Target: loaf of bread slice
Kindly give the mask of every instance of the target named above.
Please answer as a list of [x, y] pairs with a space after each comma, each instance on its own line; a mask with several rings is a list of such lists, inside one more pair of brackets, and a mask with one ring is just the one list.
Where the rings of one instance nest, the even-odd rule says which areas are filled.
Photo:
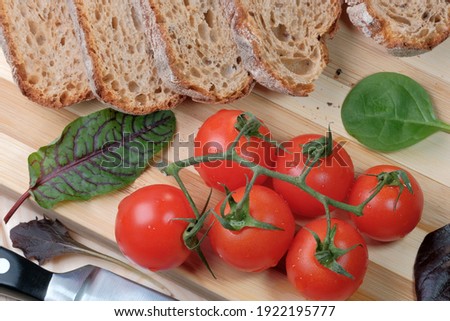
[[193, 100], [206, 103], [227, 103], [242, 97], [249, 93], [253, 87], [254, 81], [244, 68], [231, 34], [230, 25], [218, 0], [141, 0], [141, 8], [146, 21], [147, 33], [155, 52], [155, 57], [160, 75], [169, 86], [178, 92], [190, 96]]
[[313, 81], [317, 79], [328, 62], [328, 52], [325, 42], [327, 36], [332, 36], [337, 27], [337, 21], [341, 13], [342, 0], [315, 1], [305, 0], [288, 1], [278, 0], [222, 0], [230, 17], [235, 39], [238, 45], [239, 51], [245, 65], [257, 82], [270, 89], [283, 93], [299, 96], [307, 96], [314, 88]]
[[74, 24], [81, 43], [92, 91], [99, 100], [123, 112], [133, 114], [146, 114], [157, 110], [173, 108], [183, 101], [184, 97], [172, 91], [166, 86], [158, 75], [152, 51], [147, 41], [140, 12], [135, 6], [133, 0], [68, 0], [69, 7]]
[[65, 0], [57, 0], [53, 1], [43, 0], [26, 1], [16, 0], [0, 0], [0, 42], [7, 60], [11, 67], [15, 80], [23, 94], [33, 101], [41, 105], [54, 108], [59, 108], [77, 103], [92, 98], [82, 58], [81, 49], [76, 37]]
[[448, 38], [450, 31], [450, 1], [446, 0], [413, 0], [409, 1], [401, 0], [345, 0], [348, 3], [347, 12], [352, 23], [356, 26], [368, 37], [370, 37], [387, 48], [388, 52], [397, 56], [411, 56], [427, 52]]

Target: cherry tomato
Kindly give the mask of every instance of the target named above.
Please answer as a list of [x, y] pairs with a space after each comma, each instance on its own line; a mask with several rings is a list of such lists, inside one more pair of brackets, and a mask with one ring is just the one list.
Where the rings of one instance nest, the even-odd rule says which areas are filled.
[[[196, 156], [211, 154], [225, 151], [237, 137], [238, 131], [235, 127], [237, 117], [244, 112], [237, 110], [227, 110], [223, 109], [214, 114], [205, 121], [200, 128], [195, 138], [195, 147], [194, 152]], [[226, 161], [213, 161], [200, 164], [195, 167], [198, 172], [207, 185], [218, 190], [224, 190], [223, 185], [232, 190], [246, 185], [247, 181], [251, 179], [253, 172], [248, 168], [242, 166], [236, 162]], [[242, 137], [237, 145], [236, 149], [242, 157], [259, 165], [269, 168], [273, 167], [275, 159], [276, 149], [268, 143], [258, 138], [253, 137], [249, 139]], [[259, 130], [261, 134], [270, 138], [270, 133], [267, 127], [261, 126]], [[256, 184], [263, 184], [266, 178], [265, 176], [259, 176], [256, 181]]]
[[[292, 214], [286, 202], [274, 191], [264, 186], [254, 185], [250, 193], [249, 213], [256, 220], [268, 223], [273, 225], [283, 230], [270, 230], [252, 227], [245, 227], [238, 231], [232, 231], [225, 228], [215, 218], [211, 229], [208, 234], [212, 247], [221, 258], [230, 265], [240, 270], [251, 272], [261, 271], [267, 269], [276, 265], [286, 252], [293, 238], [295, 231], [295, 222]], [[238, 188], [232, 196], [236, 202], [240, 201], [243, 197], [245, 188]], [[216, 213], [220, 213], [220, 208], [223, 202], [219, 202], [215, 209]], [[228, 204], [225, 211], [229, 211], [230, 208]]]
[[[363, 210], [363, 215], [359, 217], [352, 214], [351, 216], [357, 228], [363, 233], [376, 240], [383, 241], [393, 241], [402, 238], [414, 229], [420, 221], [424, 203], [424, 199], [422, 190], [415, 178], [409, 173], [405, 171], [410, 182], [413, 193], [411, 193], [404, 184], [400, 195], [399, 195], [402, 183], [396, 186], [384, 186], [380, 192], [367, 204]], [[348, 203], [352, 205], [358, 205], [368, 198], [372, 193], [378, 183], [377, 175], [383, 172], [390, 172], [402, 169], [398, 167], [389, 165], [380, 165], [371, 168], [357, 178], [349, 194]]]
[[159, 184], [145, 187], [137, 190], [122, 200], [119, 205], [115, 226], [115, 233], [117, 244], [124, 255], [141, 266], [154, 271], [173, 268], [179, 266], [186, 260], [190, 253], [183, 240], [182, 235], [188, 223], [177, 218], [196, 218], [185, 196], [181, 190], [172, 186]]
[[[349, 155], [343, 147], [334, 142], [332, 154], [318, 162], [306, 177], [306, 184], [315, 190], [325, 195], [338, 201], [344, 201], [353, 182], [354, 178], [354, 165]], [[294, 185], [274, 178], [273, 183], [274, 189], [287, 201], [293, 213], [298, 216], [303, 217], [317, 217], [323, 215], [325, 212], [323, 205], [316, 199]], [[275, 170], [280, 173], [286, 174], [295, 177], [300, 175], [304, 169], [307, 158], [302, 152], [302, 146], [321, 137], [320, 135], [310, 134], [304, 134], [296, 137], [284, 144], [286, 151], [280, 151], [276, 161]]]
[[317, 243], [310, 231], [314, 231], [319, 237], [323, 241], [325, 237], [327, 228], [327, 221], [324, 217], [312, 221], [303, 228], [298, 231], [287, 254], [286, 261], [286, 268], [288, 279], [296, 288], [300, 294], [309, 300], [345, 300], [351, 296], [360, 286], [364, 278], [367, 269], [368, 261], [368, 251], [364, 240], [361, 235], [353, 226], [346, 222], [338, 219], [331, 219], [331, 226], [338, 225], [334, 239], [335, 246], [341, 249], [348, 249], [356, 245], [359, 245], [336, 259], [337, 263], [352, 276], [351, 278], [333, 271], [321, 264], [315, 256]]

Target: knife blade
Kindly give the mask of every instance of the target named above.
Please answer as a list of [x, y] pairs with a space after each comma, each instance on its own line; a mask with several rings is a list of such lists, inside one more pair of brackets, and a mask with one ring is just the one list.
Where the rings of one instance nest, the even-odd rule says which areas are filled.
[[65, 273], [53, 273], [12, 251], [0, 246], [0, 292], [12, 297], [20, 299], [54, 301], [58, 300], [65, 301], [81, 301], [85, 300], [96, 301], [173, 301], [174, 299], [164, 294], [141, 285], [105, 269], [91, 265], [87, 265]]

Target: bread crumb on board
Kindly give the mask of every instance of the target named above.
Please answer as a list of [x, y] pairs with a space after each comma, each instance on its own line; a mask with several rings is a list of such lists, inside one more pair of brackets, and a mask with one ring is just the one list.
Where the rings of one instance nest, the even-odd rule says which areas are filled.
[[343, 72], [341, 68], [337, 68], [339, 69], [336, 69], [334, 77], [334, 79], [340, 78], [339, 77]]

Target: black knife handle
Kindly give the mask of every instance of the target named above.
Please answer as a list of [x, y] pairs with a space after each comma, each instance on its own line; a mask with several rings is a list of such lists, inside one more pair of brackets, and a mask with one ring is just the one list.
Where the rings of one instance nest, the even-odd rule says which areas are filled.
[[29, 260], [5, 248], [0, 246], [0, 291], [17, 298], [24, 299], [44, 300], [47, 290], [48, 285], [52, 277], [53, 273], [46, 270]]

